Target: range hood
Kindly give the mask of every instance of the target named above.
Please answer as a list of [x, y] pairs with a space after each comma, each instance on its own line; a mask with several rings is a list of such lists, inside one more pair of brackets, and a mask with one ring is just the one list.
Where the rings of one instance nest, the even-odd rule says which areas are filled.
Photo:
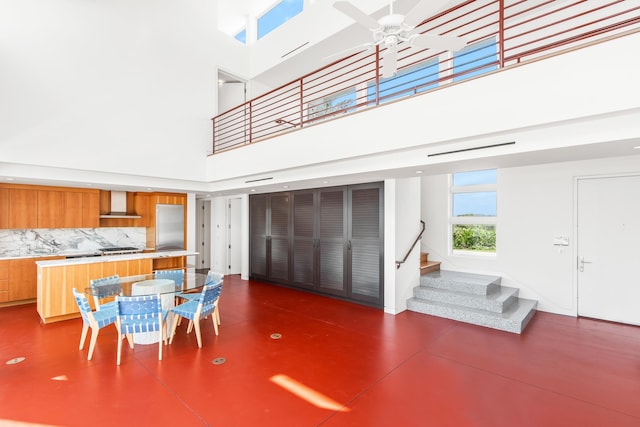
[[110, 213], [104, 215], [100, 215], [100, 218], [141, 218], [141, 216], [133, 214], [128, 214], [127, 205], [127, 193], [124, 191], [110, 191]]

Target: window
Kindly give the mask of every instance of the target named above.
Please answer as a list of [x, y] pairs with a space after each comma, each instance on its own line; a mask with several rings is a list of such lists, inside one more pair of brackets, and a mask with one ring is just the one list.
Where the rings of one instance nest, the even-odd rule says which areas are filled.
[[[426, 63], [418, 65], [409, 69], [398, 72], [394, 77], [379, 80], [380, 102], [381, 104], [385, 102], [405, 96], [410, 96], [433, 88], [438, 86], [439, 71], [438, 62], [435, 60], [431, 60]], [[368, 84], [367, 95], [368, 103], [375, 103], [376, 97], [376, 86], [374, 82]]]
[[302, 12], [304, 1], [302, 0], [283, 0], [277, 4], [260, 17], [257, 19], [257, 39], [261, 38], [293, 17]]
[[495, 39], [489, 39], [469, 46], [454, 54], [453, 62], [454, 74], [455, 74], [454, 81], [459, 81], [492, 71], [497, 69], [497, 45]]
[[246, 29], [243, 29], [235, 35], [234, 38], [244, 44], [246, 44]]
[[345, 112], [353, 111], [356, 103], [356, 91], [352, 87], [351, 89], [316, 100], [309, 103], [308, 114], [308, 120], [313, 120], [330, 114], [336, 112]]
[[474, 253], [495, 254], [496, 250], [497, 189], [497, 169], [453, 173], [451, 181], [451, 212], [450, 216], [451, 236], [451, 246], [453, 253]]

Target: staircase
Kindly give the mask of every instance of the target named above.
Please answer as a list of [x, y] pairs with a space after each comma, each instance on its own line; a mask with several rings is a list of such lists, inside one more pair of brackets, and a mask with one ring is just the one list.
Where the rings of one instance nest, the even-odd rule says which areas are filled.
[[422, 252], [421, 254], [420, 261], [420, 271], [421, 275], [424, 274], [435, 271], [439, 271], [441, 263], [439, 262], [433, 261], [429, 261], [428, 259], [428, 255], [430, 254]]
[[537, 306], [537, 301], [518, 298], [519, 289], [501, 286], [501, 277], [440, 270], [440, 262], [435, 265], [424, 267], [435, 269], [421, 275], [421, 284], [414, 289], [414, 297], [407, 301], [408, 310], [510, 332], [520, 334], [534, 314]]

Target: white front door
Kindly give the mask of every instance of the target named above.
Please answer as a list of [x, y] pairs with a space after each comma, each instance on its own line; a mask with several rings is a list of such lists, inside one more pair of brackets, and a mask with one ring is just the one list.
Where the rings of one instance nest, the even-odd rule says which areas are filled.
[[621, 177], [586, 178], [578, 180], [577, 219], [577, 241], [578, 315], [618, 322], [640, 325], [640, 176], [620, 176]]

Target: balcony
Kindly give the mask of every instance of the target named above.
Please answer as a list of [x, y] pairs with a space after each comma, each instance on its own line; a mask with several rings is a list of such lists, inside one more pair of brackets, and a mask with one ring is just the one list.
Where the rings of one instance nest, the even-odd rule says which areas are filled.
[[377, 46], [373, 51], [357, 52], [281, 86], [213, 118], [213, 154], [244, 146], [350, 114], [374, 108], [383, 108], [386, 103], [440, 89], [462, 81], [580, 48], [599, 41], [637, 31], [640, 27], [640, 3], [636, 1], [526, 1], [508, 0], [478, 1], [471, 0], [460, 2], [451, 8], [425, 20], [418, 28], [421, 33], [452, 35], [466, 38], [467, 46], [458, 52], [440, 51], [398, 46], [398, 71], [392, 78], [383, 78], [382, 58], [386, 50]]

